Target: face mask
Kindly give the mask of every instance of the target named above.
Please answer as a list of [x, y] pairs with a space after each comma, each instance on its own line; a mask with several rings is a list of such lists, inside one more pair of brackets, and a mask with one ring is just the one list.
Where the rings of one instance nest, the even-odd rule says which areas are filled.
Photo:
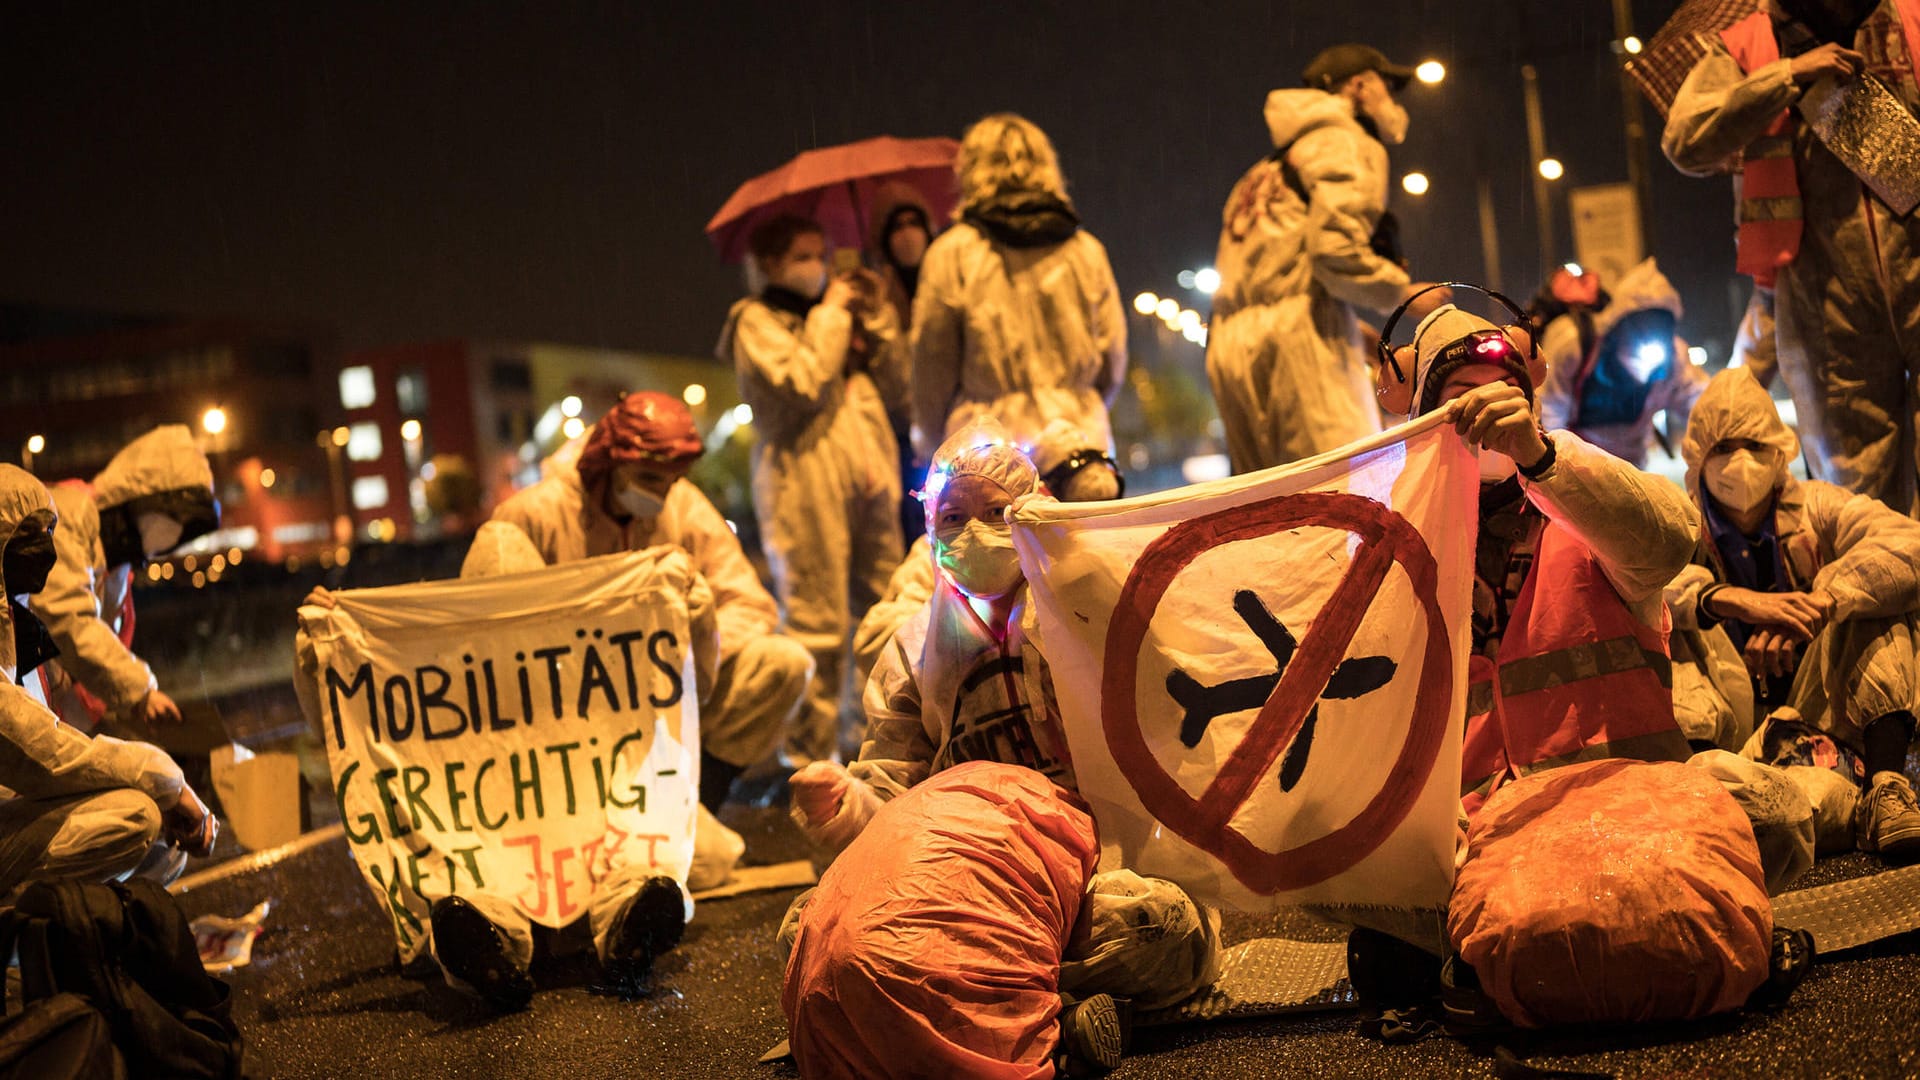
[[976, 520], [969, 523], [957, 537], [938, 545], [937, 562], [959, 588], [970, 596], [981, 599], [995, 599], [1005, 595], [1020, 583], [1022, 575], [1008, 525], [991, 526]]
[[615, 494], [615, 502], [625, 514], [634, 519], [655, 519], [663, 512], [665, 503], [663, 498], [653, 492], [637, 486], [627, 486]]
[[784, 269], [776, 284], [809, 299], [817, 299], [824, 293], [827, 277], [824, 263], [804, 262], [791, 265]]
[[1492, 451], [1482, 448], [1478, 456], [1478, 471], [1481, 484], [1486, 485], [1499, 483], [1516, 474], [1517, 470], [1516, 462], [1510, 457], [1502, 453]]
[[1708, 491], [1718, 503], [1738, 513], [1744, 513], [1761, 505], [1771, 497], [1778, 483], [1778, 477], [1770, 461], [1764, 461], [1751, 450], [1741, 449], [1728, 454], [1717, 455], [1708, 461], [1704, 471], [1704, 480]]
[[1372, 120], [1381, 142], [1390, 145], [1399, 145], [1404, 141], [1411, 120], [1404, 107], [1384, 93], [1365, 106], [1366, 115]]
[[5, 547], [4, 562], [0, 564], [0, 578], [4, 578], [8, 593], [13, 596], [33, 595], [44, 589], [47, 577], [57, 560], [51, 533], [40, 532], [30, 537], [17, 537]]
[[142, 513], [136, 522], [141, 541], [142, 549], [149, 558], [156, 557], [174, 549], [180, 542], [184, 529], [180, 522], [164, 514], [152, 513]]

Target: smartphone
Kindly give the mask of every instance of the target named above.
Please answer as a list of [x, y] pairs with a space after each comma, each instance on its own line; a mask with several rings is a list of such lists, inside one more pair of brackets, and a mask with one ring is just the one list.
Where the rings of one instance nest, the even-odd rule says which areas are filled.
[[861, 269], [862, 265], [861, 253], [857, 248], [835, 248], [832, 254], [834, 276], [841, 276]]

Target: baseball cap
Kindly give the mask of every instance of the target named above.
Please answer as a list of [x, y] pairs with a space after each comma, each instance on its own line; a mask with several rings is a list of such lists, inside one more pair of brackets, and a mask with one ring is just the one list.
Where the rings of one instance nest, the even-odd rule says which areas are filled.
[[1391, 63], [1382, 52], [1371, 46], [1355, 43], [1346, 43], [1329, 47], [1317, 55], [1302, 72], [1302, 80], [1305, 85], [1322, 89], [1328, 89], [1359, 73], [1370, 70], [1378, 72], [1394, 91], [1402, 90], [1415, 73], [1413, 67]]

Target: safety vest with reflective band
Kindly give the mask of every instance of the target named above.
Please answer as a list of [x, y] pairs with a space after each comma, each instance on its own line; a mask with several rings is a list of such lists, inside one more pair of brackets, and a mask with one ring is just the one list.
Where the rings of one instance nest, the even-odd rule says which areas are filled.
[[1542, 530], [1533, 570], [1522, 587], [1497, 650], [1498, 662], [1478, 654], [1471, 659], [1462, 767], [1462, 803], [1470, 815], [1503, 780], [1583, 760], [1606, 757], [1685, 761], [1691, 754], [1674, 718], [1671, 690], [1672, 676], [1665, 629], [1646, 626], [1633, 616], [1586, 545], [1556, 523], [1548, 522]]
[[[1790, 108], [1777, 115], [1762, 135], [1742, 150], [1740, 166], [1741, 183], [1738, 216], [1736, 269], [1753, 277], [1758, 285], [1772, 288], [1779, 268], [1792, 262], [1799, 250], [1804, 212], [1793, 153], [1794, 116]], [[1720, 36], [1743, 71], [1749, 73], [1780, 59], [1770, 16], [1762, 9], [1722, 31]]]

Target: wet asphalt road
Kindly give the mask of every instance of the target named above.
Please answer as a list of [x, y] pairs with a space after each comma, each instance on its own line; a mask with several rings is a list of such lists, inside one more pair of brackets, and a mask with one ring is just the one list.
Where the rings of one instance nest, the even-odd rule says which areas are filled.
[[[681, 946], [659, 962], [652, 995], [628, 1001], [597, 988], [589, 956], [558, 957], [535, 970], [539, 990], [529, 1012], [497, 1017], [440, 985], [437, 974], [412, 979], [396, 970], [389, 931], [339, 839], [271, 866], [211, 884], [181, 897], [189, 913], [238, 914], [268, 896], [276, 905], [249, 967], [230, 977], [254, 1075], [277, 1077], [564, 1077], [760, 1078], [783, 1080], [798, 1075], [790, 1065], [760, 1066], [755, 1059], [786, 1033], [778, 999], [785, 958], [772, 933], [795, 889], [703, 903]], [[1628, 1077], [1920, 1077], [1920, 935], [1910, 934], [1822, 961], [1785, 1011], [1662, 1028], [1562, 1033], [1507, 1044], [1533, 1065]], [[1492, 1049], [1439, 1038], [1393, 1048], [1357, 1036], [1348, 1012], [1316, 1015], [1136, 1032], [1134, 1054], [1113, 1076], [1118, 1080], [1170, 1077], [1338, 1076], [1343, 1077], [1496, 1076]], [[803, 855], [799, 836], [779, 810], [729, 806], [726, 819], [748, 837], [750, 862], [777, 862]], [[1338, 932], [1283, 918], [1231, 917], [1228, 943], [1272, 933], [1337, 941]], [[1821, 864], [1802, 883], [1809, 886], [1872, 871], [1873, 862], [1853, 854]]]

